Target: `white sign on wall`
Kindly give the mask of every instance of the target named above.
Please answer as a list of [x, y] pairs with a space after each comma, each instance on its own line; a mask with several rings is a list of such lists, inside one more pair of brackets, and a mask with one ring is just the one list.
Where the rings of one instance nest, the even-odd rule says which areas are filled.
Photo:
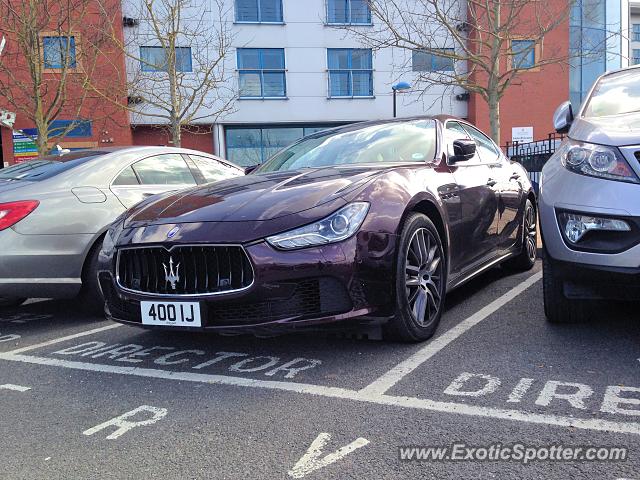
[[16, 118], [16, 114], [12, 112], [6, 111], [2, 109], [0, 109], [0, 126], [3, 126], [12, 129], [15, 123]]
[[512, 127], [512, 143], [526, 143], [533, 142], [534, 138], [533, 127], [529, 126], [530, 127]]

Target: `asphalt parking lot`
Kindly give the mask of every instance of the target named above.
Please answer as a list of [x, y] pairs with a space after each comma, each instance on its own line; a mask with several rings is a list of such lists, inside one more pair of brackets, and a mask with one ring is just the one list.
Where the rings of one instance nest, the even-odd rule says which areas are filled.
[[[0, 451], [1, 479], [187, 478], [228, 479], [276, 478], [359, 479], [431, 478], [435, 479], [524, 478], [640, 479], [640, 326], [635, 305], [602, 308], [599, 321], [576, 325], [550, 325], [543, 320], [541, 264], [529, 272], [513, 275], [496, 268], [451, 294], [437, 336], [419, 345], [392, 344], [355, 336], [302, 334], [265, 339], [146, 331], [80, 315], [72, 302], [37, 301], [0, 313]], [[478, 447], [500, 444], [628, 447], [627, 461], [534, 461], [526, 465], [516, 461], [401, 461], [399, 446], [447, 446], [457, 442]]]

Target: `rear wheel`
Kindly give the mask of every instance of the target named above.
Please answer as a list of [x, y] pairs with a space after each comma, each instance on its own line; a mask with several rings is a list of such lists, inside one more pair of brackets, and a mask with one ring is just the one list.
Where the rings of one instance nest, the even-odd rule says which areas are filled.
[[17, 307], [23, 304], [26, 300], [25, 298], [0, 298], [0, 308], [6, 308]]
[[552, 323], [578, 323], [589, 319], [591, 309], [590, 302], [583, 300], [572, 300], [567, 298], [564, 294], [563, 281], [560, 276], [554, 261], [545, 253], [543, 260], [543, 286], [544, 308], [547, 320]]
[[529, 270], [534, 266], [537, 256], [537, 212], [534, 203], [529, 199], [527, 199], [525, 205], [522, 228], [523, 234], [523, 242], [521, 252], [515, 257], [510, 259], [504, 263], [504, 266], [513, 270], [524, 271]]
[[411, 342], [426, 340], [434, 334], [440, 321], [444, 302], [446, 279], [446, 259], [440, 236], [433, 222], [423, 214], [412, 214], [406, 221], [401, 235], [396, 270], [396, 310], [394, 316], [385, 327], [385, 336], [390, 339]]
[[87, 257], [83, 271], [82, 278], [82, 287], [79, 296], [79, 300], [83, 309], [88, 313], [98, 315], [104, 314], [104, 298], [101, 291], [97, 277], [98, 265], [98, 257], [102, 244], [99, 240], [92, 248]]

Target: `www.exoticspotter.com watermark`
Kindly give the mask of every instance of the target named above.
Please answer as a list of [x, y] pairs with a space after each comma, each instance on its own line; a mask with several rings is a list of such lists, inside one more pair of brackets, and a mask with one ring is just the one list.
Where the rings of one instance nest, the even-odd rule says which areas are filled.
[[566, 446], [561, 444], [545, 445], [529, 445], [520, 443], [508, 444], [495, 443], [487, 446], [475, 446], [460, 442], [445, 446], [398, 446], [399, 460], [405, 461], [444, 462], [471, 461], [502, 461], [519, 462], [525, 465], [536, 461], [565, 462], [588, 461], [625, 461], [628, 457], [628, 451], [626, 447], [596, 446]]

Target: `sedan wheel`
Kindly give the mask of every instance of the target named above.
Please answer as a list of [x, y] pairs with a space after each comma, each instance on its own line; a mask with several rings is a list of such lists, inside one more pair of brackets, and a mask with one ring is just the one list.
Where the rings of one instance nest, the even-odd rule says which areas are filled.
[[514, 270], [525, 271], [530, 269], [534, 266], [537, 256], [537, 240], [538, 236], [537, 225], [537, 212], [534, 203], [529, 199], [527, 199], [525, 205], [522, 224], [523, 242], [520, 253], [516, 256], [505, 262], [505, 266]]
[[406, 297], [414, 319], [422, 327], [429, 325], [439, 311], [441, 300], [441, 293], [440, 283], [442, 279], [441, 272], [442, 255], [437, 242], [429, 230], [421, 228], [415, 231], [409, 245], [405, 261], [406, 281]]
[[439, 233], [430, 219], [420, 214], [413, 214], [407, 219], [400, 241], [396, 279], [397, 310], [394, 317], [387, 326], [385, 332], [388, 337], [404, 341], [419, 341], [428, 339], [433, 335], [440, 321], [444, 297], [446, 276], [446, 261]]

